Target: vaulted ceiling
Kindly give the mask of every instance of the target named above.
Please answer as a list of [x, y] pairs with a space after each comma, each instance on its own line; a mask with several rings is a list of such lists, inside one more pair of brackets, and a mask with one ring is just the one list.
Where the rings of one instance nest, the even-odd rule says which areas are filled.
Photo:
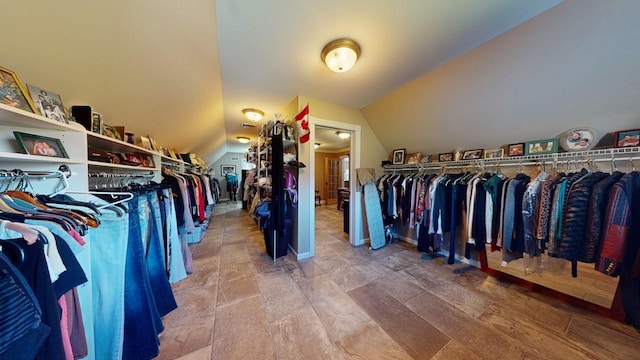
[[[23, 81], [60, 94], [65, 105], [88, 104], [103, 115], [105, 123], [124, 126], [138, 135], [150, 135], [162, 146], [196, 153], [211, 163], [226, 152], [242, 152], [247, 146], [238, 144], [236, 136], [256, 137], [258, 129], [242, 128], [242, 109], [248, 107], [263, 109], [268, 120], [299, 95], [362, 110], [383, 145], [391, 148], [401, 141], [407, 141], [407, 127], [425, 111], [423, 102], [433, 101], [438, 95], [431, 92], [440, 85], [433, 85], [420, 98], [407, 97], [407, 91], [422, 91], [422, 83], [447, 74], [447, 65], [468, 52], [491, 53], [491, 46], [480, 46], [497, 37], [504, 37], [533, 18], [559, 4], [562, 0], [459, 0], [351, 1], [273, 0], [216, 0], [118, 0], [101, 2], [70, 0], [63, 2], [38, 1], [37, 7], [31, 2], [16, 1], [3, 4], [3, 42], [0, 65], [15, 71]], [[320, 60], [320, 51], [326, 43], [338, 37], [349, 37], [358, 41], [362, 49], [361, 58], [351, 71], [341, 74], [331, 73]], [[495, 95], [477, 87], [477, 80], [489, 84], [497, 80], [474, 73], [473, 89], [490, 97], [512, 95], [518, 91], [503, 86]], [[431, 132], [437, 137], [446, 133], [447, 120], [434, 117], [425, 124], [444, 133]], [[524, 39], [529, 46], [537, 41], [535, 34], [508, 40], [516, 43]], [[406, 130], [391, 121], [398, 113]], [[422, 138], [414, 135], [408, 142], [415, 147]], [[443, 92], [458, 90], [441, 81]], [[537, 55], [524, 52], [521, 59], [535, 59]], [[548, 28], [547, 39], [562, 28]], [[580, 7], [583, 1], [567, 0], [574, 7]], [[494, 66], [509, 58], [494, 57]], [[510, 126], [505, 118], [496, 124]], [[570, 34], [579, 42], [584, 40], [577, 34]], [[489, 129], [478, 136], [491, 136]], [[607, 6], [591, 1], [589, 6]], [[445, 104], [455, 110], [458, 104]]]

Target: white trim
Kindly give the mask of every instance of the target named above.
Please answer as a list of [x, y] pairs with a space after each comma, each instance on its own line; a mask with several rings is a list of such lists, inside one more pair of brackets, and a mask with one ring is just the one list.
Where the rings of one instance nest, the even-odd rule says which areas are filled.
[[[349, 163], [351, 179], [349, 183], [350, 191], [350, 204], [349, 208], [350, 214], [349, 235], [350, 243], [355, 246], [364, 244], [362, 224], [362, 207], [357, 205], [361, 204], [362, 196], [359, 185], [357, 187], [356, 169], [360, 167], [361, 155], [361, 126], [322, 119], [310, 116], [309, 119], [309, 124], [311, 132], [310, 137], [309, 144], [315, 144], [315, 138], [316, 126], [327, 127], [352, 132], [349, 149], [350, 153], [350, 159]], [[309, 145], [309, 172], [305, 172], [299, 182], [303, 181], [307, 181], [309, 185], [308, 193], [303, 193], [301, 188], [300, 198], [307, 199], [309, 206], [300, 210], [308, 210], [307, 214], [299, 213], [299, 225], [301, 217], [309, 219], [309, 236], [305, 237], [304, 231], [298, 233], [298, 249], [302, 241], [309, 241], [309, 249], [308, 258], [315, 255], [315, 161], [315, 148]]]

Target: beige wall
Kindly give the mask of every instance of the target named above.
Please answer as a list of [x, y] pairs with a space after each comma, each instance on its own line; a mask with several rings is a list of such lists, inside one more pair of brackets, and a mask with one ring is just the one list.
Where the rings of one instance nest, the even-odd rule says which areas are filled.
[[454, 149], [496, 148], [505, 144], [556, 137], [572, 127], [589, 126], [601, 133], [640, 127], [640, 74], [637, 66], [640, 62], [640, 1], [566, 0], [557, 6], [463, 55], [446, 63], [365, 107], [362, 112], [388, 152], [396, 148], [406, 148], [408, 153], [417, 152], [432, 154], [448, 152]]
[[386, 150], [382, 145], [377, 136], [371, 128], [365, 118], [359, 110], [327, 102], [299, 96], [299, 106], [304, 107], [308, 102], [311, 116], [322, 119], [361, 126], [362, 130], [361, 159], [361, 167], [366, 168], [376, 168], [379, 174], [381, 160], [386, 160], [390, 150]]

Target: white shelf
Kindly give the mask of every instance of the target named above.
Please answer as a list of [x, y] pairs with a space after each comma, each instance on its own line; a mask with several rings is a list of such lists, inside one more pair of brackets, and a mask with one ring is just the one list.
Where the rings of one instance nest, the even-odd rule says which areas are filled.
[[122, 169], [138, 171], [143, 171], [147, 172], [161, 170], [157, 165], [153, 168], [149, 167], [136, 166], [119, 164], [108, 163], [93, 161], [88, 161], [88, 165], [93, 168], [98, 167], [106, 169]]
[[143, 148], [139, 146], [135, 145], [119, 140], [115, 139], [99, 134], [92, 132], [87, 132], [88, 141], [88, 145], [104, 150], [108, 152], [121, 153], [135, 153], [133, 152], [144, 153], [154, 155], [161, 156], [161, 154], [157, 152]]
[[0, 162], [13, 161], [22, 161], [32, 163], [43, 163], [66, 164], [81, 164], [85, 161], [81, 159], [73, 159], [67, 158], [53, 157], [34, 155], [15, 153], [0, 152]]
[[81, 132], [86, 131], [80, 124], [67, 124], [46, 118], [42, 116], [9, 106], [8, 105], [0, 104], [0, 118], [3, 126], [16, 127], [22, 127], [42, 129], [65, 131], [72, 131]]

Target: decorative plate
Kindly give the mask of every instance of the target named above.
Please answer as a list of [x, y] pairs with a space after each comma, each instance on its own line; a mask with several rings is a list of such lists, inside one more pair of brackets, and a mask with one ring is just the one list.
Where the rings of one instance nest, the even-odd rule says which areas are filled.
[[588, 127], [572, 128], [564, 133], [559, 137], [559, 144], [561, 148], [568, 152], [591, 150], [597, 144], [599, 137], [597, 133], [594, 129]]

